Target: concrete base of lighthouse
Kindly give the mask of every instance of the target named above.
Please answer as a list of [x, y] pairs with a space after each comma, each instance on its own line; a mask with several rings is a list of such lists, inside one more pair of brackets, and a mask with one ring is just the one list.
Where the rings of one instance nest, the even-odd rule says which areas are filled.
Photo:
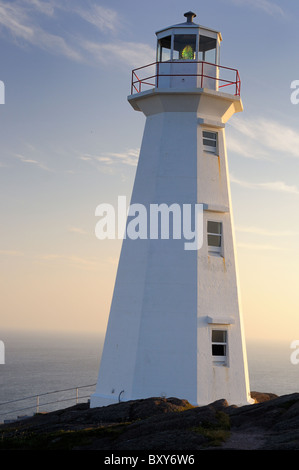
[[[91, 397], [90, 404], [92, 408], [125, 401], [161, 396], [185, 399], [195, 406], [202, 406], [219, 399], [226, 399], [230, 405], [242, 406], [251, 403], [242, 319], [239, 302], [230, 195], [228, 177], [224, 126], [226, 122], [234, 113], [242, 110], [242, 104], [239, 97], [211, 90], [197, 89], [152, 90], [128, 97], [132, 107], [146, 114], [146, 122], [131, 202], [141, 204], [148, 208], [150, 204], [203, 204], [203, 246], [198, 250], [184, 250], [185, 239], [125, 239], [122, 247], [96, 391]], [[224, 246], [222, 253], [210, 253], [207, 241], [206, 227], [209, 220], [222, 222]], [[213, 356], [211, 339], [214, 330], [225, 331], [228, 337], [226, 361], [219, 361]], [[206, 154], [203, 147], [202, 129], [218, 131], [218, 155]]]

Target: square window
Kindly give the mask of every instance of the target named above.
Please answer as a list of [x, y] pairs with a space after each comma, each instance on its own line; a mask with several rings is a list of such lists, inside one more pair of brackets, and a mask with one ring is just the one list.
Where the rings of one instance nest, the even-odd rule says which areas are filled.
[[216, 132], [207, 131], [203, 131], [203, 147], [205, 151], [216, 154], [217, 149], [217, 144], [218, 136]]
[[213, 360], [214, 362], [225, 363], [227, 359], [227, 331], [225, 330], [219, 330], [216, 329], [212, 330], [212, 352]]
[[222, 242], [222, 222], [208, 221], [207, 224], [207, 232], [208, 246], [208, 250], [211, 252], [216, 252], [220, 253], [221, 252]]
[[212, 342], [222, 343], [226, 343], [226, 330], [212, 330]]

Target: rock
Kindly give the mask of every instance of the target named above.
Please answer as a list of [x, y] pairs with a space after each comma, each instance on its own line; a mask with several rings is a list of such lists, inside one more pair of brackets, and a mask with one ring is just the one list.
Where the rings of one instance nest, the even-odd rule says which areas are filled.
[[279, 397], [275, 394], [271, 393], [264, 393], [252, 391], [250, 394], [253, 399], [254, 399], [256, 403], [260, 403]]
[[206, 406], [194, 407], [185, 399], [156, 397], [119, 403], [114, 405], [90, 409], [88, 404], [81, 404], [61, 410], [38, 415], [18, 422], [0, 425], [0, 449], [65, 450], [150, 450], [173, 451], [213, 449], [221, 450], [234, 449], [299, 449], [299, 393], [279, 397], [269, 393], [251, 392], [257, 403], [240, 407], [228, 406], [226, 400], [219, 400]]

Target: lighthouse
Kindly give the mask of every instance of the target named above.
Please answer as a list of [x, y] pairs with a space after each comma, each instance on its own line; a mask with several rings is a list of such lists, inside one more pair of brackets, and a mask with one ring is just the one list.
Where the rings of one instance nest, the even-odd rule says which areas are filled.
[[225, 126], [230, 117], [243, 110], [240, 94], [240, 80], [238, 70], [219, 64], [221, 33], [195, 23], [195, 12], [186, 12], [184, 21], [156, 32], [157, 42], [156, 60], [151, 64], [142, 66], [132, 71], [131, 90], [128, 101], [134, 110], [144, 114], [146, 119], [127, 223], [122, 245], [96, 389], [90, 400], [91, 408], [125, 401], [155, 397], [176, 397], [188, 400], [192, 405], [201, 406], [223, 398], [230, 404], [240, 406], [251, 403], [243, 322], [240, 302], [225, 135]]

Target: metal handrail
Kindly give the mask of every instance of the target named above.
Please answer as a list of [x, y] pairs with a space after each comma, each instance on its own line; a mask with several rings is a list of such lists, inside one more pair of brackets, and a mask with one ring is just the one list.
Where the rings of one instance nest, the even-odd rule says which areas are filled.
[[84, 388], [92, 387], [97, 384], [89, 384], [91, 385], [86, 385], [70, 388], [46, 392], [21, 398], [0, 403], [0, 406], [15, 403], [20, 401], [24, 401], [29, 399], [36, 398], [36, 404], [23, 408], [15, 410], [7, 411], [3, 413], [1, 412], [0, 414], [4, 416], [13, 413], [15, 413], [29, 409], [36, 408], [36, 413], [40, 412], [39, 411], [39, 407], [60, 402], [74, 400], [74, 397], [61, 399], [46, 403], [40, 404], [39, 399], [42, 396], [74, 390], [76, 390], [76, 405], [78, 402], [79, 398], [81, 399], [85, 398], [89, 398], [89, 395], [79, 397], [78, 390]]
[[[169, 63], [184, 64], [189, 63], [193, 63], [201, 64], [201, 73], [193, 74], [182, 73], [182, 74], [173, 73], [167, 74], [166, 73], [160, 74], [159, 68], [160, 62], [154, 62], [150, 64], [143, 66], [137, 68], [132, 70], [131, 90], [131, 94], [134, 94], [135, 92], [140, 93], [142, 89], [142, 85], [146, 85], [154, 87], [159, 88], [159, 77], [181, 77], [179, 76], [185, 77], [192, 76], [197, 77], [201, 77], [201, 89], [203, 86], [203, 79], [206, 78], [213, 79], [219, 83], [218, 88], [234, 85], [235, 87], [235, 95], [240, 97], [240, 92], [241, 82], [239, 73], [237, 69], [229, 68], [231, 67], [222, 66], [208, 62], [202, 61], [176, 61]], [[232, 71], [235, 75], [235, 80], [229, 80], [204, 74], [204, 64], [215, 66], [219, 70], [228, 70]], [[136, 71], [143, 71], [143, 70], [155, 66], [156, 68], [156, 73], [150, 75], [145, 77], [146, 78], [141, 78], [137, 75]], [[154, 83], [150, 81], [154, 79]]]

